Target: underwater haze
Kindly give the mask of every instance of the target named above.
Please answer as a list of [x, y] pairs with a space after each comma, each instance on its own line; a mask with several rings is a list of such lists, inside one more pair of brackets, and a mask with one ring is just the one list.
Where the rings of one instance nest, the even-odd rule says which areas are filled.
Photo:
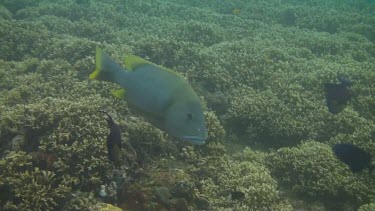
[[[375, 210], [375, 174], [372, 173], [375, 153], [375, 1], [369, 0], [111, 0], [0, 0], [0, 210], [85, 210], [168, 211], [209, 210], [218, 211], [231, 210], [330, 211]], [[128, 67], [123, 57], [131, 55], [156, 65], [157, 69], [175, 72], [189, 84], [189, 96], [194, 96], [196, 111], [204, 118], [199, 118], [200, 136], [187, 136], [183, 123], [174, 119], [168, 130], [143, 115], [127, 101], [115, 97], [112, 92], [121, 88], [118, 84], [89, 79], [89, 75], [95, 71], [96, 49], [101, 49], [123, 68]], [[153, 92], [162, 94], [169, 86], [146, 79], [139, 84], [155, 84]], [[197, 144], [180, 140], [178, 136], [194, 139]], [[188, 100], [176, 93], [175, 103]], [[159, 112], [153, 116], [164, 120], [165, 113]], [[193, 119], [192, 114], [188, 112], [187, 119]]]

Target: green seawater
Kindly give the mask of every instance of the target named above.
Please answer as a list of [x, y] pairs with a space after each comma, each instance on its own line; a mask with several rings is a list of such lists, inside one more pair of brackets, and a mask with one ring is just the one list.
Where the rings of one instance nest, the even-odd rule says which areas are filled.
[[[353, 174], [347, 165], [337, 159], [331, 147], [339, 143], [351, 143], [375, 157], [375, 2], [371, 0], [101, 0], [0, 0], [0, 210], [235, 210], [375, 210], [375, 177], [367, 169]], [[123, 66], [125, 55], [133, 54], [180, 73], [192, 86], [201, 99], [204, 106], [208, 134], [207, 145], [197, 146], [179, 141], [153, 126], [122, 100], [115, 98], [110, 92], [121, 88], [114, 84], [89, 80], [88, 75], [95, 70], [95, 47], [100, 47]], [[350, 89], [353, 95], [342, 111], [336, 114], [330, 113], [326, 104], [324, 83], [340, 84], [340, 76], [351, 81]], [[107, 138], [109, 131], [105, 116], [99, 110], [106, 110], [121, 128], [122, 134], [121, 160], [113, 162], [108, 159]]]

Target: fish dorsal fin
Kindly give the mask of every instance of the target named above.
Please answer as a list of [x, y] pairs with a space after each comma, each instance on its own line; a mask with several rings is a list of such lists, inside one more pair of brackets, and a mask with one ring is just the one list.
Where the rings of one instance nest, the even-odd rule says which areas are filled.
[[123, 59], [125, 60], [124, 63], [126, 69], [130, 71], [134, 71], [136, 68], [147, 64], [158, 67], [159, 68], [165, 71], [167, 71], [177, 75], [182, 76], [177, 72], [175, 72], [175, 71], [153, 63], [138, 56], [132, 55], [128, 55]]
[[112, 92], [112, 94], [116, 97], [120, 99], [125, 99], [126, 90], [124, 89], [119, 89]]
[[124, 59], [125, 68], [130, 71], [132, 71], [136, 69], [136, 68], [146, 64], [150, 64], [154, 65], [152, 63], [140, 57], [133, 55], [126, 55]]

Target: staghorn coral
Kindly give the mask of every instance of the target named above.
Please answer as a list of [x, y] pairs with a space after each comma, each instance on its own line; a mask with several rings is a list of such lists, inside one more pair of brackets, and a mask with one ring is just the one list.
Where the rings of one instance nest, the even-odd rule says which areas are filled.
[[311, 141], [300, 145], [299, 147], [289, 148], [282, 148], [273, 153], [268, 156], [268, 161], [273, 176], [278, 179], [281, 183], [290, 186], [291, 184], [291, 189], [299, 193], [302, 192], [310, 196], [325, 196], [338, 194], [339, 187], [347, 183], [349, 174], [342, 168], [334, 168], [338, 163], [329, 146], [319, 143]]
[[[365, 179], [366, 175], [360, 176], [354, 176], [344, 164], [337, 160], [331, 149], [328, 145], [312, 141], [308, 141], [296, 147], [288, 148], [282, 148], [267, 156], [267, 163], [273, 177], [276, 178], [285, 189], [294, 193], [301, 197], [309, 197], [310, 201], [318, 200], [324, 203], [329, 209], [342, 209], [352, 207], [356, 207], [364, 203], [368, 202], [375, 192], [368, 187], [372, 186], [373, 181]], [[346, 201], [346, 203], [341, 203], [340, 199]]]
[[131, 117], [126, 119], [124, 122], [125, 127], [124, 127], [123, 131], [126, 131], [129, 142], [132, 146], [137, 152], [137, 157], [138, 161], [142, 163], [146, 160], [165, 155], [167, 152], [176, 151], [176, 146], [167, 135], [160, 130], [156, 128], [149, 123], [140, 118], [136, 117]]
[[370, 204], [366, 204], [359, 207], [358, 211], [370, 211], [375, 209], [375, 203], [368, 203]]
[[11, 187], [11, 196], [8, 201], [3, 201], [2, 205], [2, 209], [9, 210], [54, 210], [67, 197], [71, 190], [72, 179], [68, 177], [59, 177], [54, 173], [50, 171], [41, 170], [38, 168], [32, 168], [31, 157], [24, 152], [23, 151], [15, 153], [11, 151], [6, 157], [1, 159], [0, 162], [1, 181], [0, 185], [5, 185]]
[[178, 36], [184, 40], [186, 39], [187, 41], [196, 43], [201, 44], [205, 46], [210, 46], [224, 41], [225, 39], [225, 32], [222, 28], [212, 24], [207, 24], [195, 21], [191, 21], [186, 23], [187, 24], [182, 27], [181, 34]]
[[3, 5], [13, 13], [15, 13], [20, 10], [24, 8], [36, 5], [38, 2], [39, 1], [27, 0], [1, 0], [0, 3], [1, 4]]
[[[346, 142], [357, 144], [373, 153], [374, 149], [374, 78], [374, 6], [363, 1], [281, 1], [277, 0], [263, 1], [224, 0], [215, 2], [174, 0], [114, 1], [75, 1], [71, 0], [51, 1], [3, 0], [4, 5], [0, 21], [0, 138], [2, 159], [11, 154], [18, 154], [19, 159], [14, 159], [14, 164], [32, 162], [19, 169], [30, 172], [25, 177], [37, 177], [34, 160], [16, 150], [48, 154], [58, 152], [57, 160], [44, 172], [54, 172], [54, 179], [71, 178], [73, 191], [98, 192], [99, 185], [108, 184], [115, 179], [106, 158], [105, 139], [108, 131], [104, 119], [94, 111], [99, 108], [109, 109], [123, 130], [124, 142], [134, 145], [136, 157], [135, 168], [129, 167], [125, 161], [120, 169], [122, 175], [138, 175], [136, 167], [151, 169], [159, 163], [177, 158], [188, 165], [176, 165], [184, 171], [187, 187], [201, 189], [195, 178], [206, 179], [205, 192], [192, 197], [190, 191], [178, 202], [181, 209], [190, 206], [197, 209], [208, 210], [211, 200], [215, 208], [224, 209], [247, 208], [247, 204], [227, 201], [228, 191], [217, 186], [223, 182], [229, 183], [223, 187], [238, 187], [240, 172], [229, 172], [231, 165], [226, 165], [227, 170], [220, 167], [221, 157], [238, 144], [257, 146], [266, 152], [247, 150], [228, 158], [234, 170], [250, 169], [251, 174], [246, 177], [257, 181], [254, 195], [265, 201], [275, 199], [278, 204], [269, 209], [291, 209], [285, 200], [291, 197], [286, 194], [275, 194], [276, 186], [264, 164], [270, 147], [294, 146], [304, 140], [311, 139], [330, 144]], [[193, 147], [177, 142], [128, 111], [126, 103], [112, 97], [109, 92], [117, 86], [85, 80], [94, 67], [93, 57], [96, 45], [102, 47], [120, 63], [124, 54], [133, 53], [183, 73], [194, 84], [204, 83], [211, 95], [204, 95], [210, 110], [206, 114], [210, 143], [202, 147]], [[279, 152], [292, 160], [293, 156], [301, 157], [306, 152], [312, 164], [318, 163], [309, 147], [323, 152], [318, 157], [329, 156], [329, 162], [322, 162], [333, 169], [326, 181], [318, 171], [317, 178], [297, 181], [300, 195], [324, 193], [327, 197], [319, 200], [327, 205], [346, 199], [348, 209], [354, 209], [373, 196], [374, 185], [365, 174], [345, 177], [344, 197], [330, 197], [337, 192], [336, 185], [344, 180], [336, 173], [349, 170], [338, 163], [333, 164], [328, 145], [303, 147], [299, 152], [300, 145], [289, 152], [287, 147]], [[323, 100], [322, 83], [335, 82], [338, 72], [354, 80], [353, 87], [356, 96], [341, 114], [333, 116], [328, 113]], [[144, 191], [138, 186], [130, 190], [130, 204], [142, 200], [145, 192], [151, 199], [145, 202], [146, 208], [163, 209], [152, 197], [153, 184], [163, 175], [172, 180], [177, 177], [166, 165], [158, 169], [165, 174], [153, 176]], [[298, 171], [310, 173], [309, 165], [289, 160], [276, 179], [288, 179], [291, 163], [297, 163]], [[81, 211], [97, 203], [96, 195], [92, 195], [90, 200], [78, 207]], [[181, 195], [187, 188], [182, 191], [164, 180], [172, 194], [174, 189]], [[235, 16], [229, 12], [233, 7], [241, 7], [241, 13]], [[263, 203], [251, 197], [245, 203], [253, 202], [255, 207]], [[327, 183], [332, 180], [333, 184], [324, 189], [316, 181]], [[285, 164], [277, 155], [270, 153], [276, 159], [275, 164]], [[267, 166], [272, 172], [279, 167], [271, 163]], [[221, 196], [227, 204], [221, 204], [214, 199]], [[254, 187], [243, 181], [248, 193]], [[280, 193], [289, 192], [288, 186], [282, 186]], [[213, 166], [205, 165], [206, 160], [215, 161]], [[212, 172], [220, 174], [224, 175], [220, 181]], [[11, 176], [3, 173], [0, 182]], [[258, 172], [264, 178], [263, 182], [256, 176]], [[6, 184], [0, 185], [1, 190], [7, 190]], [[271, 186], [268, 190], [263, 184], [269, 182]], [[21, 198], [26, 196], [27, 192], [22, 192]], [[8, 195], [15, 195], [10, 189]]]
[[175, 69], [177, 71], [186, 71], [188, 64], [189, 66], [187, 59], [194, 56], [196, 53], [196, 49], [198, 45], [192, 43], [188, 41], [183, 41], [173, 40], [162, 38], [155, 36], [149, 36], [145, 38], [138, 41], [135, 45], [136, 51], [135, 49], [135, 54], [148, 58], [153, 62], [169, 68]]
[[70, 197], [64, 205], [63, 208], [63, 210], [71, 211], [75, 211], [84, 210], [86, 209], [98, 207], [99, 208], [104, 204], [98, 200], [93, 193], [89, 192], [74, 192], [76, 193], [72, 193], [72, 197]]
[[122, 209], [113, 205], [109, 204], [105, 204], [104, 203], [100, 204], [93, 208], [90, 208], [94, 211], [122, 211]]
[[[292, 210], [288, 202], [282, 200], [277, 189], [277, 182], [273, 179], [264, 165], [246, 160], [247, 161], [238, 161], [232, 159], [226, 155], [224, 155], [216, 162], [215, 171], [215, 175], [212, 174], [211, 176], [201, 182], [202, 187], [201, 194], [206, 195], [211, 202], [214, 210], [223, 210], [231, 208], [246, 210], [257, 210], [261, 209], [272, 210]], [[245, 195], [243, 200], [238, 201], [230, 199], [230, 193], [234, 191], [242, 191]]]
[[3, 19], [8, 20], [12, 19], [12, 14], [7, 8], [2, 5], [0, 5], [0, 19]]
[[98, 109], [102, 107], [104, 101], [100, 102], [97, 98], [90, 98], [82, 99], [74, 102], [58, 99], [48, 98], [38, 103], [15, 107], [4, 115], [2, 123], [5, 132], [8, 136], [27, 130], [26, 138], [29, 143], [35, 145], [41, 150], [47, 152], [53, 152], [57, 158], [53, 165], [57, 175], [62, 175], [68, 174], [82, 185], [90, 189], [90, 185], [98, 185], [104, 180], [107, 174], [106, 170], [110, 169], [109, 161], [107, 160], [106, 143], [107, 127], [104, 118], [98, 113]]
[[29, 170], [32, 168], [31, 157], [32, 156], [28, 155], [24, 152], [20, 151], [21, 152], [16, 152], [12, 151], [1, 159], [0, 162], [0, 169], [1, 175], [0, 173], [1, 182], [0, 184], [3, 185], [7, 183], [11, 183], [11, 177], [16, 175], [20, 172], [26, 172], [24, 171]]
[[[281, 146], [287, 144], [291, 144], [307, 137], [313, 137], [320, 129], [322, 119], [321, 116], [306, 112], [307, 107], [311, 107], [307, 103], [313, 103], [306, 100], [301, 99], [297, 96], [292, 96], [296, 98], [293, 102], [302, 101], [292, 108], [287, 106], [285, 102], [270, 91], [259, 91], [248, 88], [238, 92], [231, 102], [227, 116], [230, 129], [234, 130], [239, 134], [245, 134], [246, 142], [262, 142], [271, 146]], [[310, 121], [316, 123], [313, 125], [309, 124]], [[285, 99], [291, 99], [286, 97], [285, 97]]]
[[207, 126], [208, 134], [208, 138], [206, 141], [206, 143], [214, 142], [214, 141], [218, 142], [223, 141], [226, 135], [226, 133], [218, 118], [215, 114], [215, 113], [211, 111], [212, 112], [205, 112], [205, 117]]

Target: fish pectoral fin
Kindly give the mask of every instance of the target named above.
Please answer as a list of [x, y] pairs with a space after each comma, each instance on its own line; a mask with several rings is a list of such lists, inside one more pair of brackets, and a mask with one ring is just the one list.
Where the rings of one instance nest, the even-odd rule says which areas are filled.
[[152, 63], [140, 57], [133, 55], [127, 55], [129, 56], [125, 56], [124, 61], [125, 68], [130, 71], [132, 71], [136, 69], [138, 67], [147, 64], [152, 64]]
[[118, 89], [120, 90], [116, 90], [111, 93], [116, 97], [120, 99], [125, 99], [126, 94], [126, 90], [124, 89]]

